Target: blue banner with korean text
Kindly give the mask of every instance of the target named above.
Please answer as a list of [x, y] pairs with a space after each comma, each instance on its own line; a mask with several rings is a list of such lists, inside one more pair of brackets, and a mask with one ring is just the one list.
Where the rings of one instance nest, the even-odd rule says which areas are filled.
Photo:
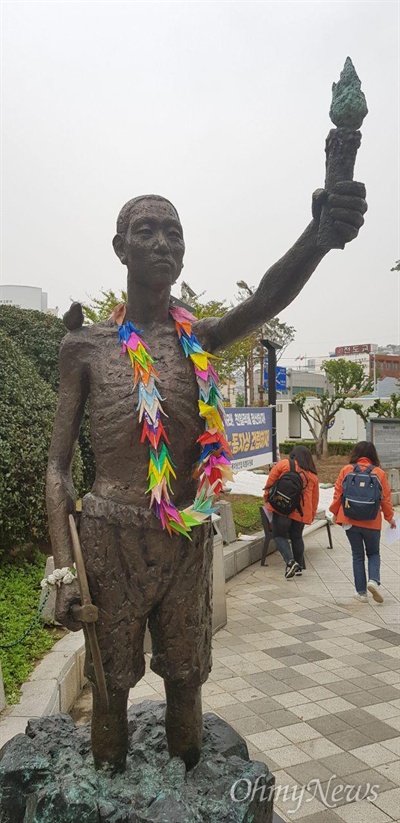
[[232, 471], [238, 471], [255, 468], [269, 464], [273, 461], [272, 448], [272, 409], [268, 407], [242, 407], [234, 408], [228, 406], [225, 410], [225, 426], [228, 440], [232, 453]]

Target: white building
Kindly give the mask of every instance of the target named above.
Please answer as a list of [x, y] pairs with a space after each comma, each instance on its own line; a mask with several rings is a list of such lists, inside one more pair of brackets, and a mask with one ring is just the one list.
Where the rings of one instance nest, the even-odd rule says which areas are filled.
[[48, 307], [48, 297], [47, 293], [42, 291], [40, 287], [17, 285], [0, 285], [0, 305], [9, 305], [24, 309], [46, 312], [58, 316], [58, 307], [52, 309]]
[[[278, 398], [277, 403], [277, 429], [278, 443], [287, 440], [313, 440], [313, 437], [305, 420], [301, 416], [299, 410], [290, 399]], [[340, 409], [334, 417], [332, 424], [328, 432], [328, 441], [338, 442], [343, 441], [351, 441], [358, 442], [366, 439], [366, 427], [364, 421], [353, 410], [345, 409]], [[366, 409], [372, 405], [376, 397], [372, 395], [353, 399]], [[315, 398], [311, 397], [306, 400], [306, 407], [312, 407], [316, 402]]]

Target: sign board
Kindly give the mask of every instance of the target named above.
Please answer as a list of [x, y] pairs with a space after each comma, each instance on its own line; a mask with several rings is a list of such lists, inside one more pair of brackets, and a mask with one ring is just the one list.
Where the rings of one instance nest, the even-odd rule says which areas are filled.
[[335, 348], [335, 356], [341, 356], [358, 354], [365, 353], [369, 353], [377, 350], [377, 344], [359, 344], [357, 345], [340, 346]]
[[[287, 371], [285, 367], [280, 367], [276, 366], [276, 391], [286, 391], [287, 387]], [[268, 365], [266, 362], [264, 370], [264, 389], [268, 389]]]
[[372, 418], [367, 422], [366, 431], [366, 435], [367, 439], [373, 442], [377, 451], [380, 462], [383, 469], [396, 468], [400, 468], [400, 419], [390, 418]]
[[232, 454], [232, 468], [234, 472], [259, 467], [271, 463], [273, 459], [272, 450], [272, 409], [268, 407], [245, 407], [239, 408], [227, 407], [225, 411], [225, 426], [228, 440]]

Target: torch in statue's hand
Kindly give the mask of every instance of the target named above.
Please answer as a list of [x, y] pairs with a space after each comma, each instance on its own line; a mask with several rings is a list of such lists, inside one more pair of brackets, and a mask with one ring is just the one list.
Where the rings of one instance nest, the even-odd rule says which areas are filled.
[[316, 197], [315, 210], [313, 201], [313, 216], [318, 219], [318, 207], [322, 207], [319, 216], [318, 245], [327, 250], [334, 248], [344, 248], [345, 243], [353, 239], [364, 222], [363, 217], [367, 209], [364, 185], [353, 181], [354, 168], [357, 151], [361, 142], [361, 134], [359, 129], [368, 111], [364, 94], [361, 90], [361, 84], [350, 58], [347, 58], [338, 83], [334, 83], [330, 113], [331, 120], [337, 127], [329, 132], [326, 142], [326, 174], [324, 190], [315, 193]]

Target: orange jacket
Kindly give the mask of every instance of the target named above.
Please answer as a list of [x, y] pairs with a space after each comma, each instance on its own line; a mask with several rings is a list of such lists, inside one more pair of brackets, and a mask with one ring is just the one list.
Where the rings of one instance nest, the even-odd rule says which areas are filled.
[[[353, 471], [353, 464], [347, 464], [341, 470], [335, 484], [333, 503], [329, 506], [330, 510], [335, 516], [338, 524], [349, 524], [360, 527], [380, 530], [382, 526], [382, 521], [381, 512], [380, 510], [374, 520], [358, 521], [349, 519], [345, 516], [341, 502], [342, 486], [342, 482], [345, 476]], [[386, 520], [389, 522], [394, 518], [394, 511], [391, 502], [391, 491], [384, 471], [379, 467], [374, 467], [372, 473], [378, 477], [382, 487], [382, 492], [381, 509]], [[371, 465], [371, 461], [367, 458], [362, 457], [357, 463], [363, 471]]]
[[[296, 470], [302, 474], [304, 487], [303, 500], [301, 504], [303, 512], [303, 516], [296, 510], [287, 516], [291, 519], [307, 524], [311, 524], [315, 517], [318, 505], [319, 495], [319, 487], [317, 475], [312, 472], [301, 469], [297, 462], [295, 461]], [[268, 490], [284, 473], [290, 470], [290, 462], [287, 457], [277, 463], [271, 470], [269, 474], [264, 494], [264, 499], [266, 503], [268, 510], [275, 511], [271, 505], [266, 499]]]

